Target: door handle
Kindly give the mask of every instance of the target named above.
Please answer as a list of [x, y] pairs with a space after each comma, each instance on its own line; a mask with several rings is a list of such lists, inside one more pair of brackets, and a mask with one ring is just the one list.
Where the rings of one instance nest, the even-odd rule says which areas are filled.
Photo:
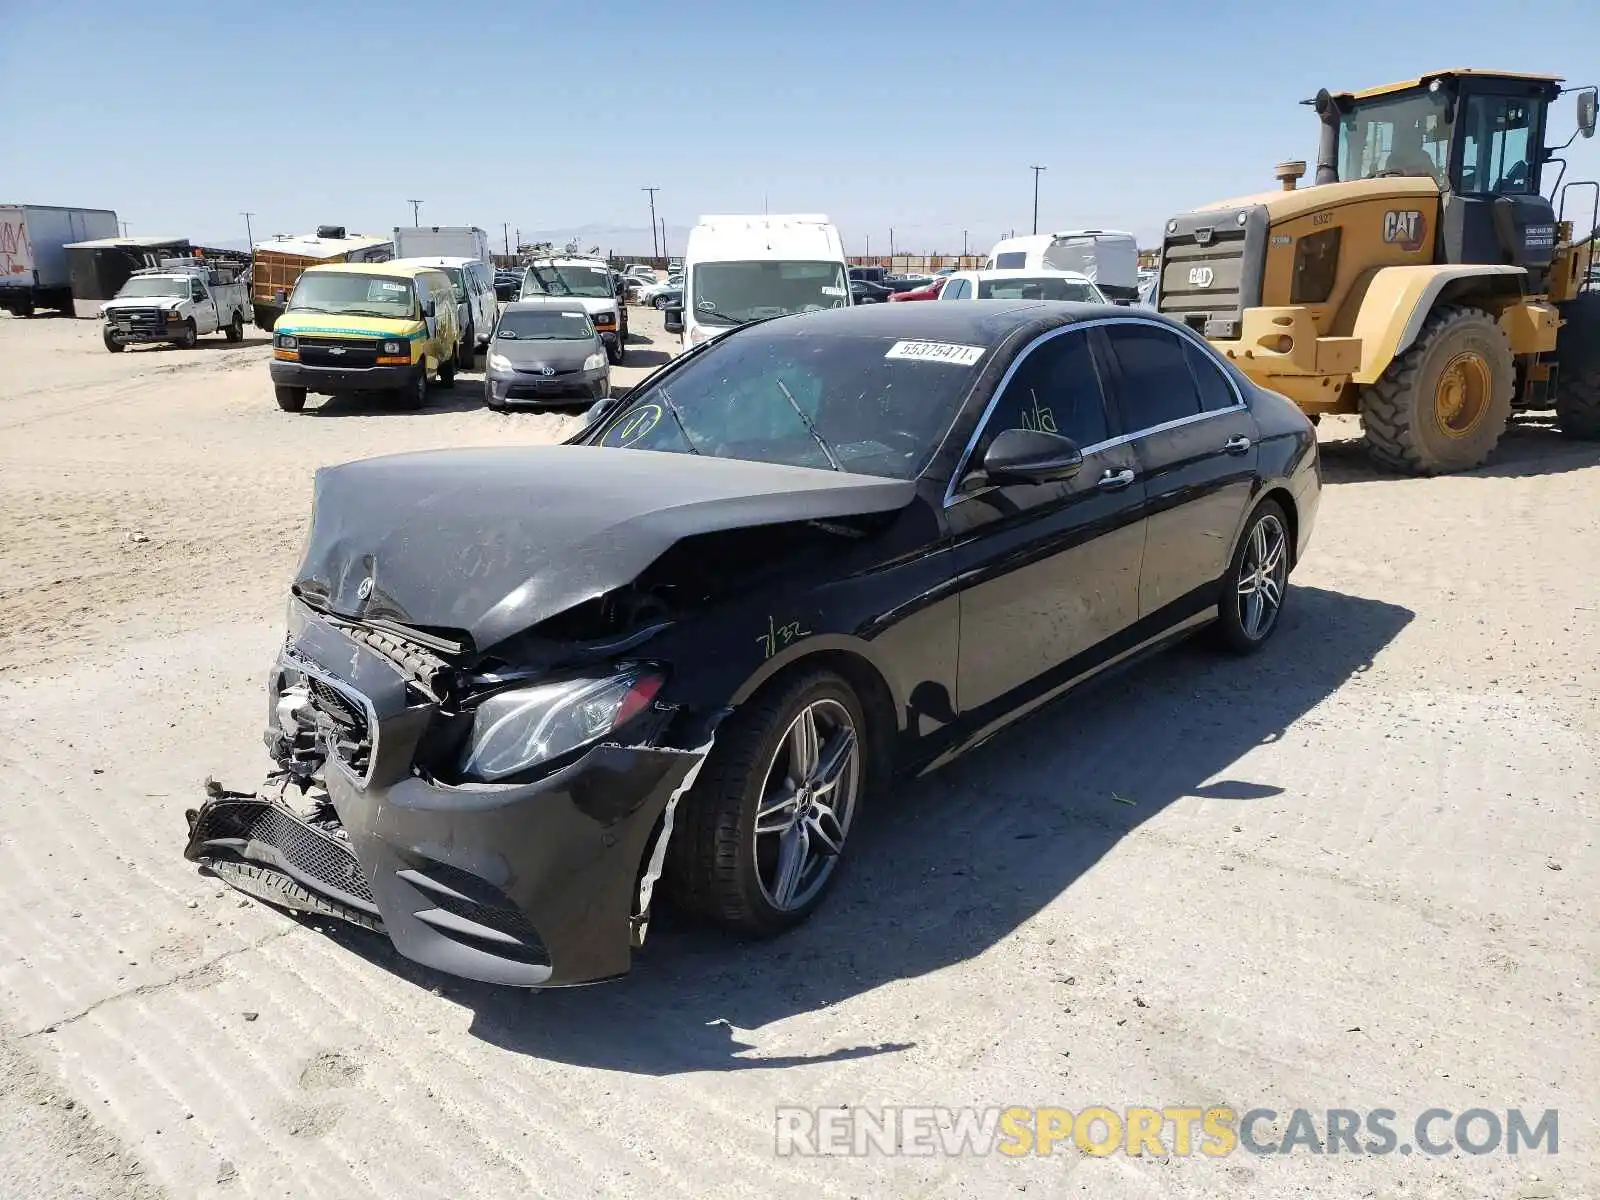
[[1249, 436], [1237, 435], [1230, 438], [1224, 443], [1223, 450], [1230, 454], [1242, 454], [1248, 451], [1253, 444]]
[[1127, 487], [1134, 481], [1135, 473], [1130, 468], [1114, 472], [1108, 469], [1096, 484], [1101, 491], [1115, 491]]

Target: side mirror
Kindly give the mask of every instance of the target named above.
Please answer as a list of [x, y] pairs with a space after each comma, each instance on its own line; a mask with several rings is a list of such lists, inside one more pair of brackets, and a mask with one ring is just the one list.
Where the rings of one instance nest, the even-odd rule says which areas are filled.
[[596, 401], [586, 412], [584, 418], [584, 427], [588, 428], [598, 423], [624, 399], [629, 389], [618, 389], [610, 396]]
[[1576, 103], [1578, 129], [1584, 138], [1592, 138], [1595, 134], [1597, 122], [1597, 106], [1600, 106], [1600, 93], [1593, 87], [1578, 93]]
[[997, 484], [1054, 482], [1071, 478], [1082, 468], [1083, 455], [1075, 443], [1062, 435], [1029, 429], [1015, 428], [1003, 431], [994, 438], [983, 458], [982, 471], [989, 481]]
[[684, 310], [681, 304], [676, 306], [669, 306], [663, 310], [665, 331], [669, 333], [682, 334], [685, 326], [684, 319]]

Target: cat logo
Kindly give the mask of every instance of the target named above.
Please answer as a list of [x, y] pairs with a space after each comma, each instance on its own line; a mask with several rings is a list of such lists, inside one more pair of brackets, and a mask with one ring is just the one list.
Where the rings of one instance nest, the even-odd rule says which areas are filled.
[[1415, 210], [1387, 211], [1383, 216], [1382, 237], [1385, 243], [1396, 244], [1406, 251], [1415, 251], [1422, 246], [1426, 228], [1425, 220], [1421, 212]]
[[1209, 288], [1214, 280], [1214, 270], [1206, 265], [1189, 268], [1187, 279], [1190, 286], [1198, 288]]

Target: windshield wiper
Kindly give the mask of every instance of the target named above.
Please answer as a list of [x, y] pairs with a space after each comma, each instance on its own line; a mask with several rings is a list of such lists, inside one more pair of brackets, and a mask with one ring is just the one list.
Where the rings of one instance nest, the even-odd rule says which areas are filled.
[[832, 468], [842, 473], [844, 469], [828, 444], [822, 437], [811, 420], [794, 398], [780, 378], [774, 382], [824, 454]]
[[665, 388], [658, 386], [658, 390], [688, 449], [691, 454], [700, 455], [699, 451], [687, 430], [680, 411]]

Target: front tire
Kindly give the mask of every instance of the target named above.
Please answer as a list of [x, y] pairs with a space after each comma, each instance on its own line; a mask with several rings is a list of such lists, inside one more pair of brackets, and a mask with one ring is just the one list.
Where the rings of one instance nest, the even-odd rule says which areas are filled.
[[608, 362], [614, 366], [623, 364], [626, 352], [623, 341], [624, 335], [620, 332], [614, 342], [606, 344], [606, 351]]
[[733, 930], [769, 937], [800, 924], [818, 907], [834, 881], [851, 828], [858, 816], [867, 772], [863, 747], [868, 741], [862, 704], [849, 683], [831, 671], [820, 670], [798, 675], [752, 700], [722, 723], [711, 755], [693, 789], [685, 798], [669, 848], [668, 885], [680, 906]]
[[658, 311], [665, 310], [668, 306], [668, 298], [664, 295], [659, 295], [653, 299], [652, 304]]
[[441, 388], [454, 388], [457, 369], [457, 362], [455, 358], [441, 360], [438, 370], [438, 383]]
[[1429, 316], [1415, 344], [1391, 363], [1378, 382], [1362, 390], [1360, 408], [1367, 449], [1374, 461], [1390, 470], [1413, 475], [1433, 475], [1470, 469], [1481, 464], [1495, 448], [1509, 421], [1515, 389], [1515, 366], [1507, 336], [1491, 314], [1471, 306], [1442, 306]]
[[461, 370], [468, 371], [472, 370], [475, 364], [477, 344], [475, 327], [469, 325], [463, 334], [457, 348], [456, 365]]
[[126, 348], [125, 344], [118, 340], [114, 334], [108, 330], [103, 330], [103, 342], [108, 352], [115, 353], [122, 353]]
[[179, 337], [173, 344], [181, 349], [188, 350], [195, 348], [198, 338], [197, 330], [194, 321], [190, 319], [185, 321]]
[[399, 406], [407, 410], [417, 410], [423, 408], [427, 401], [428, 379], [428, 371], [425, 358], [419, 365], [406, 385], [398, 391]]
[[275, 386], [274, 391], [277, 404], [280, 409], [286, 412], [297, 413], [303, 411], [307, 398], [306, 388], [283, 386]]
[[1280, 622], [1294, 550], [1289, 534], [1290, 525], [1283, 509], [1276, 501], [1266, 500], [1254, 510], [1232, 558], [1221, 598], [1216, 633], [1222, 645], [1236, 654], [1247, 655], [1259, 651], [1271, 637]]

